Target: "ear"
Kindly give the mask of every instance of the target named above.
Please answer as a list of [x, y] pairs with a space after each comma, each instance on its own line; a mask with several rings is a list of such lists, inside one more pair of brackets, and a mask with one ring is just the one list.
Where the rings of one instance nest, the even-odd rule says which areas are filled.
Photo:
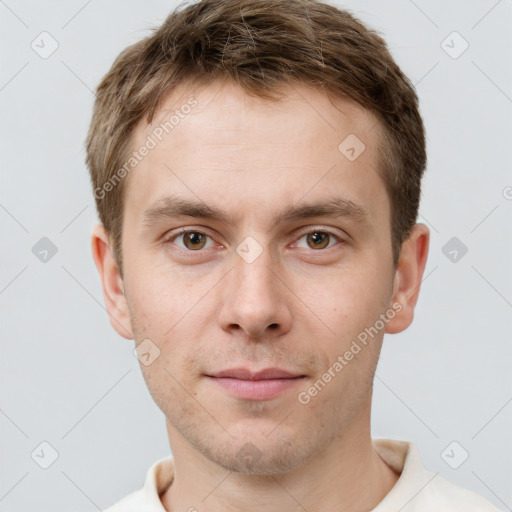
[[127, 339], [133, 339], [133, 336], [127, 303], [125, 298], [123, 282], [117, 265], [112, 255], [110, 239], [103, 225], [99, 224], [93, 228], [91, 236], [92, 252], [95, 264], [99, 273], [102, 285], [105, 303], [111, 324], [119, 335]]
[[[427, 226], [423, 224], [415, 224], [409, 237], [402, 245], [399, 260], [394, 279], [392, 303], [397, 305], [395, 309], [398, 313], [386, 325], [385, 332], [392, 334], [404, 331], [412, 323], [414, 316], [414, 311], [418, 298], [423, 275], [427, 260], [430, 236], [430, 232]], [[401, 309], [397, 306], [400, 305]]]

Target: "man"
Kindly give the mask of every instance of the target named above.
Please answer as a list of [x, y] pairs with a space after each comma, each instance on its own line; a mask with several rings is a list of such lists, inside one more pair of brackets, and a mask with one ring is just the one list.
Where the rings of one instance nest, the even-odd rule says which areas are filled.
[[161, 459], [149, 469], [144, 487], [111, 506], [107, 512], [136, 511], [369, 511], [491, 511], [496, 509], [481, 497], [425, 470], [412, 443], [370, 438], [370, 417], [373, 379], [384, 334], [401, 332], [411, 324], [427, 259], [430, 231], [416, 222], [421, 180], [426, 163], [424, 131], [414, 90], [391, 57], [383, 40], [346, 12], [312, 0], [206, 0], [174, 11], [156, 32], [122, 52], [100, 85], [87, 144], [87, 159], [101, 223], [92, 233], [92, 248], [111, 322], [120, 336], [135, 340], [143, 374], [154, 400], [165, 415], [172, 457]]

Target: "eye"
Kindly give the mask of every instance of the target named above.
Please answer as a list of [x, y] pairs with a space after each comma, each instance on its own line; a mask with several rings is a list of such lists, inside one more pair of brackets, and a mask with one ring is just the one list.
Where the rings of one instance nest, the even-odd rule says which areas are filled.
[[[171, 242], [178, 246], [179, 248], [190, 251], [198, 251], [210, 247], [214, 244], [213, 240], [209, 236], [202, 232], [195, 230], [186, 230], [184, 229], [176, 233], [173, 234], [165, 240], [165, 243], [169, 243]], [[208, 243], [208, 238], [211, 242], [210, 246], [205, 245]], [[182, 240], [181, 244], [175, 242], [181, 239]]]
[[300, 247], [299, 243], [301, 239], [305, 239], [307, 245], [306, 247], [302, 246], [302, 248], [317, 250], [319, 250], [332, 247], [334, 245], [338, 242], [342, 241], [340, 237], [329, 232], [320, 230], [314, 230], [302, 235], [297, 243], [297, 246]]

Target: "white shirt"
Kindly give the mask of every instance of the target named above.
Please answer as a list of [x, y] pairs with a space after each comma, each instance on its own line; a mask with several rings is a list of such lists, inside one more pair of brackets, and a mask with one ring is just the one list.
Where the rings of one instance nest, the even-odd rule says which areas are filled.
[[[384, 461], [401, 476], [391, 490], [372, 512], [499, 512], [497, 508], [483, 497], [448, 481], [439, 475], [426, 470], [423, 466], [414, 443], [385, 439], [373, 439], [374, 448]], [[172, 457], [166, 457], [155, 462], [149, 469], [146, 476], [144, 487], [130, 494], [105, 510], [105, 512], [166, 512], [160, 500], [159, 496], [170, 484], [173, 479], [173, 464]]]

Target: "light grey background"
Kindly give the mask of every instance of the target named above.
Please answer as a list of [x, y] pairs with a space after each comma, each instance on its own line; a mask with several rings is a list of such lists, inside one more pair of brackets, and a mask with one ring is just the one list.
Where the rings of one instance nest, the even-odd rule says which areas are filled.
[[[160, 1], [72, 1], [0, 0], [1, 73], [0, 77], [1, 171], [0, 219], [2, 237], [0, 287], [1, 328], [0, 511], [28, 511], [101, 510], [142, 485], [148, 466], [169, 453], [163, 415], [149, 396], [130, 342], [119, 337], [108, 323], [98, 277], [90, 253], [90, 232], [97, 219], [84, 158], [84, 141], [92, 109], [93, 90], [120, 51], [148, 33], [149, 28], [162, 22], [176, 3]], [[428, 136], [429, 165], [424, 182], [420, 221], [429, 224], [432, 234], [430, 254], [414, 323], [405, 333], [386, 337], [375, 385], [372, 435], [414, 441], [427, 468], [485, 496], [504, 511], [512, 508], [512, 380], [510, 368], [512, 359], [512, 182], [510, 155], [512, 139], [512, 4], [511, 0], [454, 1], [398, 0], [385, 2], [367, 0], [342, 3], [383, 34], [399, 64], [417, 86]], [[58, 453], [58, 459], [44, 470], [30, 456], [46, 440]], [[43, 236], [54, 242], [59, 251], [44, 264], [31, 251]], [[45, 60], [30, 47], [33, 40], [40, 46], [43, 30], [58, 42], [58, 49]], [[466, 254], [453, 263], [441, 250], [454, 235], [469, 248]], [[440, 455], [453, 440], [459, 443], [451, 453], [451, 464], [466, 450], [470, 456], [457, 470], [450, 467]], [[445, 52], [458, 53], [464, 43], [455, 31], [470, 45], [456, 60]], [[52, 450], [42, 447], [47, 458]]]

